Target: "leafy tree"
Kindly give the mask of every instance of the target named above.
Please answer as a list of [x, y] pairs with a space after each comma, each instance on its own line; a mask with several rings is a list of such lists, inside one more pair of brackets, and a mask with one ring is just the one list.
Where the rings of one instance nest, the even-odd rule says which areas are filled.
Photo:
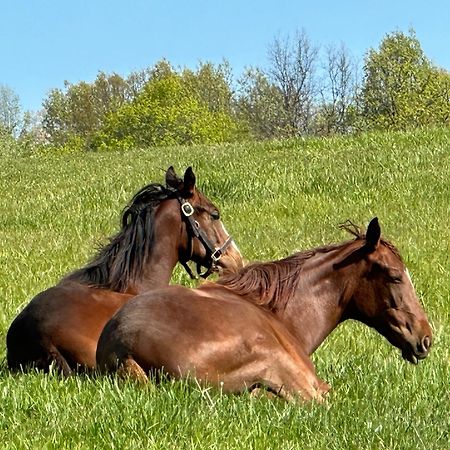
[[63, 145], [75, 139], [88, 142], [91, 136], [101, 128], [107, 115], [118, 109], [124, 104], [134, 98], [139, 85], [148, 75], [135, 73], [131, 75], [129, 81], [114, 73], [110, 75], [100, 72], [93, 83], [82, 82], [75, 84], [65, 82], [64, 90], [60, 89], [53, 89], [43, 103], [44, 110], [43, 127], [48, 138], [52, 144]]
[[181, 72], [181, 76], [186, 87], [191, 90], [202, 103], [206, 104], [211, 112], [222, 112], [231, 115], [234, 113], [234, 93], [232, 89], [232, 75], [230, 66], [227, 61], [216, 66], [209, 62], [202, 62], [196, 71], [185, 69]]
[[311, 127], [314, 111], [314, 105], [317, 92], [316, 68], [318, 57], [318, 48], [312, 45], [305, 31], [297, 32], [292, 42], [289, 36], [284, 39], [276, 38], [269, 48], [269, 58], [270, 66], [267, 74], [269, 79], [279, 90], [282, 96], [284, 115], [286, 122], [283, 127], [291, 136], [307, 134], [311, 132]]
[[414, 33], [405, 34], [398, 32], [388, 34], [377, 49], [368, 51], [365, 59], [363, 82], [358, 84], [356, 65], [343, 45], [326, 49], [320, 71], [319, 51], [302, 30], [293, 38], [275, 38], [268, 50], [268, 66], [266, 70], [250, 67], [235, 85], [229, 64], [202, 63], [194, 70], [185, 68], [176, 70], [165, 60], [125, 78], [100, 72], [94, 82], [73, 84], [66, 82], [64, 88], [52, 90], [45, 101], [42, 121], [44, 132], [34, 125], [32, 133], [19, 133], [11, 94], [2, 96], [11, 102], [1, 103], [2, 94], [0, 90], [0, 110], [9, 111], [8, 119], [0, 117], [0, 126], [17, 136], [27, 136], [28, 141], [45, 139], [53, 145], [81, 149], [127, 148], [138, 146], [207, 143], [231, 141], [250, 135], [257, 139], [281, 138], [311, 134], [348, 133], [356, 129], [404, 129], [417, 126], [448, 125], [450, 121], [450, 73], [435, 66], [426, 58]]
[[238, 114], [240, 118], [247, 126], [252, 136], [257, 139], [283, 138], [290, 135], [290, 130], [285, 127], [288, 122], [287, 113], [284, 108], [283, 97], [282, 93], [279, 88], [269, 81], [268, 77], [260, 69], [250, 68], [244, 74], [239, 81], [240, 90], [237, 105]]
[[44, 112], [43, 115], [43, 129], [50, 142], [57, 145], [61, 145], [68, 139], [69, 133], [72, 132], [69, 119], [69, 104], [68, 99], [65, 94], [61, 89], [52, 89], [43, 103]]
[[[224, 140], [229, 140], [231, 135], [238, 134], [239, 128], [234, 118], [233, 93], [231, 89], [229, 65], [225, 63], [216, 67], [209, 63], [202, 63], [197, 71], [185, 70], [178, 74], [166, 60], [162, 60], [153, 67], [139, 72], [134, 72], [126, 80], [116, 74], [107, 75], [101, 71], [93, 83], [81, 82], [77, 84], [65, 83], [64, 90], [53, 89], [44, 103], [43, 127], [51, 143], [60, 146], [75, 145], [79, 148], [92, 148], [114, 143], [123, 147], [144, 144], [167, 143], [211, 140], [218, 143], [222, 134]], [[210, 120], [209, 124], [200, 125], [199, 121], [202, 114]], [[142, 129], [142, 123], [156, 128]], [[183, 124], [182, 113], [188, 114]], [[176, 110], [177, 101], [180, 108], [177, 115]], [[170, 95], [174, 95], [175, 102], [170, 99]], [[179, 86], [173, 82], [176, 78]], [[189, 122], [193, 126], [189, 130]]]
[[341, 45], [340, 47], [328, 47], [326, 50], [326, 59], [324, 69], [325, 77], [325, 81], [320, 89], [321, 101], [315, 116], [316, 132], [327, 135], [332, 134], [346, 134], [351, 130], [355, 120], [355, 107], [357, 91], [357, 75], [356, 65], [345, 46]]
[[450, 72], [441, 68], [433, 67], [429, 87], [430, 92], [428, 101], [433, 104], [433, 113], [429, 120], [429, 124], [446, 125], [450, 125]]
[[22, 123], [22, 112], [19, 97], [11, 88], [5, 85], [0, 85], [0, 129], [3, 134], [7, 134], [11, 136], [17, 136], [20, 130]]
[[236, 139], [238, 131], [238, 126], [231, 116], [222, 111], [211, 111], [206, 103], [200, 100], [196, 92], [191, 90], [191, 83], [187, 83], [183, 80], [183, 76], [172, 71], [168, 71], [155, 77], [147, 83], [139, 96], [132, 102], [124, 105], [115, 112], [109, 115], [104, 127], [96, 136], [93, 143], [93, 148], [100, 149], [116, 148], [127, 149], [135, 146], [140, 147], [163, 145], [224, 142]]
[[434, 67], [425, 55], [415, 34], [412, 30], [408, 35], [401, 32], [390, 33], [383, 39], [378, 50], [370, 50], [366, 57], [364, 68], [364, 79], [361, 96], [361, 115], [368, 129], [393, 129], [402, 130], [414, 127], [441, 124], [448, 124], [450, 103], [448, 101], [448, 83], [449, 73]]

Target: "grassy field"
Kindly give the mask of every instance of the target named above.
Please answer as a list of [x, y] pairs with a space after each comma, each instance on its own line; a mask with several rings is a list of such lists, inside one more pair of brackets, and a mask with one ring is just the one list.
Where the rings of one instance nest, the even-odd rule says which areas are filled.
[[[401, 134], [373, 134], [360, 137], [187, 148], [183, 147], [141, 150], [125, 153], [91, 154], [68, 156], [0, 157], [0, 291], [2, 295], [0, 329], [0, 446], [6, 448], [56, 448], [247, 449], [447, 449], [449, 440], [450, 248], [450, 130]], [[54, 374], [11, 375], [5, 367], [5, 334], [12, 319], [35, 294], [56, 282], [63, 275], [86, 262], [97, 246], [118, 229], [120, 212], [135, 191], [148, 182], [163, 180], [164, 170], [172, 163], [179, 172], [192, 164], [202, 189], [221, 208], [223, 220], [248, 260], [280, 259], [296, 250], [349, 239], [336, 225], [348, 219], [365, 226], [374, 215], [378, 215], [384, 234], [400, 248], [434, 329], [434, 345], [428, 359], [416, 366], [409, 365], [379, 334], [358, 323], [348, 322], [337, 329], [313, 355], [319, 376], [329, 382], [333, 389], [326, 406], [287, 404], [281, 401], [225, 395], [192, 382], [165, 382], [155, 390], [109, 378], [78, 376], [65, 380]], [[173, 275], [173, 282], [188, 284], [187, 276], [179, 267]]]

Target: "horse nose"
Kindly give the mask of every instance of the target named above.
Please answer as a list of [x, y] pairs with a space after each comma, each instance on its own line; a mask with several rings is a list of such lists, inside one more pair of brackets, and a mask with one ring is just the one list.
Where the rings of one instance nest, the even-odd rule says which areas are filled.
[[431, 340], [430, 336], [426, 335], [425, 335], [420, 342], [417, 347], [418, 353], [422, 355], [427, 355], [431, 346]]
[[218, 262], [218, 265], [222, 268], [222, 272], [229, 272], [236, 273], [244, 266], [241, 254], [237, 252], [232, 248], [228, 248], [222, 257]]
[[430, 336], [426, 335], [422, 340], [422, 346], [424, 349], [424, 350], [428, 352], [430, 347], [431, 347], [431, 340]]

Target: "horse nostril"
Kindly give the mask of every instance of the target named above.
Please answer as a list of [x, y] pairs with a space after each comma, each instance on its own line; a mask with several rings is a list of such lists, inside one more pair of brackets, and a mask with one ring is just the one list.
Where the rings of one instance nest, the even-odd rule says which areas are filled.
[[420, 342], [420, 343], [417, 344], [417, 354], [418, 356], [422, 355], [424, 358], [428, 353], [429, 349], [431, 345], [431, 338], [427, 335], [428, 336], [424, 336]]
[[427, 335], [428, 336], [424, 336], [424, 338], [422, 340], [422, 347], [425, 352], [427, 352], [429, 349], [431, 345], [431, 338]]

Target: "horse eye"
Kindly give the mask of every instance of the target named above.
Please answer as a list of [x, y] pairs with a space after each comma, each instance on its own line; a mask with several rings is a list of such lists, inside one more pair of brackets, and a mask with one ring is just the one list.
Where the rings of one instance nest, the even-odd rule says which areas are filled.
[[393, 275], [395, 276], [389, 276], [389, 281], [395, 284], [398, 284], [402, 282], [402, 277], [400, 276]]
[[401, 283], [403, 280], [401, 273], [400, 273], [396, 271], [389, 271], [387, 275], [388, 275], [389, 282], [396, 284]]
[[212, 219], [215, 220], [219, 220], [220, 218], [220, 214], [217, 210], [215, 211], [214, 211], [210, 214]]

